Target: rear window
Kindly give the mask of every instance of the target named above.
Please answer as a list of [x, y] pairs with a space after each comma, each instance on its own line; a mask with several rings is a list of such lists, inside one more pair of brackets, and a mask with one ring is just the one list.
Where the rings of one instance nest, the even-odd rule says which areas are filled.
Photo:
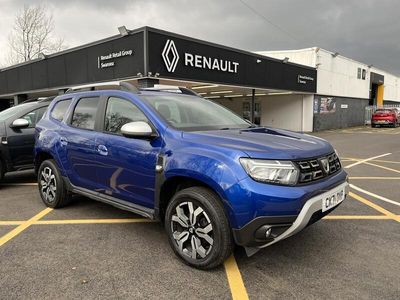
[[66, 99], [68, 100], [63, 100], [56, 103], [51, 113], [51, 117], [59, 121], [62, 121], [64, 117], [64, 116], [68, 109], [71, 103], [72, 99]]
[[73, 113], [71, 125], [78, 128], [86, 129], [90, 130], [94, 130], [97, 111], [99, 101], [99, 97], [92, 97], [88, 98], [81, 98], [77, 104]]

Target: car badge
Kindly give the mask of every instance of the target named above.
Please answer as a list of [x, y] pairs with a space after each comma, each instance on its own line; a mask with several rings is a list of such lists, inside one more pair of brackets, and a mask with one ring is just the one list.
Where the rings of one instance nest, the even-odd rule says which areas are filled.
[[330, 167], [329, 162], [327, 158], [324, 158], [320, 160], [322, 166], [326, 174], [329, 174]]

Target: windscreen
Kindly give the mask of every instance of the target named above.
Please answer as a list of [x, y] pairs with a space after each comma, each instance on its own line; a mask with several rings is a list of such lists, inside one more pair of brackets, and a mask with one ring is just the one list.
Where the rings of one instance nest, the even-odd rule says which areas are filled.
[[170, 126], [183, 131], [200, 131], [209, 130], [232, 129], [236, 128], [241, 129], [251, 127], [251, 124], [224, 107], [209, 100], [202, 98], [193, 96], [174, 94], [169, 95], [144, 95], [139, 97], [151, 105]]
[[33, 105], [32, 103], [25, 103], [27, 104], [22, 104], [12, 107], [0, 112], [0, 121], [4, 121], [12, 117], [18, 113], [20, 110]]

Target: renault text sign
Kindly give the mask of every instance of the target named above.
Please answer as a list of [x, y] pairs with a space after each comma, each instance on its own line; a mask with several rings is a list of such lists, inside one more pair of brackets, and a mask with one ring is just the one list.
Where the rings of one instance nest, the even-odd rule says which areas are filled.
[[[238, 73], [239, 62], [237, 62], [225, 59], [222, 59], [185, 52], [184, 55], [184, 60], [183, 62], [186, 67], [198, 68], [202, 69], [211, 70], [230, 73]], [[174, 72], [179, 61], [179, 54], [177, 49], [173, 40], [168, 39], [165, 45], [161, 54], [166, 67], [168, 72], [172, 73]]]

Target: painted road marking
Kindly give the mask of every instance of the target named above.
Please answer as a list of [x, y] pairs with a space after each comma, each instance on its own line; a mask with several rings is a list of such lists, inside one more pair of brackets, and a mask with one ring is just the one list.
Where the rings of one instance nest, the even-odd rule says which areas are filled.
[[389, 216], [383, 215], [328, 215], [322, 218], [325, 220], [392, 220]]
[[3, 226], [15, 226], [20, 225], [26, 221], [0, 221], [0, 225]]
[[350, 180], [399, 180], [400, 178], [400, 177], [349, 177]]
[[[55, 225], [92, 224], [110, 224], [133, 223], [154, 223], [158, 222], [153, 220], [147, 219], [141, 219], [96, 219], [92, 220], [86, 219], [79, 219], [57, 220], [39, 220], [31, 224], [33, 225]], [[328, 215], [322, 218], [325, 220], [375, 220], [390, 220], [392, 219], [385, 215]], [[22, 224], [27, 221], [0, 221], [0, 226], [17, 226]], [[400, 215], [396, 216], [400, 217]]]
[[37, 183], [3, 183], [1, 184], [0, 185], [1, 186], [37, 186]]
[[390, 203], [394, 205], [400, 206], [400, 203], [382, 196], [376, 194], [363, 189], [359, 187], [352, 184], [350, 184], [350, 187], [356, 190], [373, 197], [380, 200], [384, 201], [388, 203]]
[[371, 207], [392, 219], [400, 223], [400, 216], [396, 215], [380, 206], [364, 198], [363, 197], [353, 193], [354, 192], [350, 192], [349, 195], [353, 198]]
[[140, 218], [136, 218], [134, 219], [86, 219], [64, 220], [41, 220], [34, 223], [36, 225], [53, 225], [72, 224], [106, 224], [127, 223], [153, 223], [157, 221], [155, 221], [150, 219]]
[[233, 254], [224, 262], [225, 269], [233, 300], [244, 300], [249, 299], [241, 274], [234, 256]]
[[393, 153], [387, 153], [385, 154], [384, 154], [372, 157], [366, 159], [360, 160], [359, 161], [349, 165], [344, 168], [348, 169], [351, 168], [357, 165], [362, 164], [371, 160], [375, 160], [374, 159], [390, 155]]
[[394, 172], [399, 173], [400, 173], [400, 170], [398, 170], [394, 169], [379, 165], [368, 162], [364, 162], [364, 164], [373, 166], [383, 169]]
[[386, 176], [378, 177], [366, 177], [360, 176], [362, 177], [358, 176], [360, 177], [355, 176], [357, 177], [349, 177], [350, 180], [399, 180], [400, 178], [400, 177], [384, 177]]
[[399, 161], [395, 161], [381, 160], [374, 160], [374, 162], [388, 163], [395, 164], [400, 164], [400, 162]]
[[46, 208], [34, 216], [30, 219], [21, 224], [17, 227], [2, 237], [0, 239], [0, 247], [16, 236], [29, 227], [34, 223], [49, 213], [54, 209], [50, 208]]

